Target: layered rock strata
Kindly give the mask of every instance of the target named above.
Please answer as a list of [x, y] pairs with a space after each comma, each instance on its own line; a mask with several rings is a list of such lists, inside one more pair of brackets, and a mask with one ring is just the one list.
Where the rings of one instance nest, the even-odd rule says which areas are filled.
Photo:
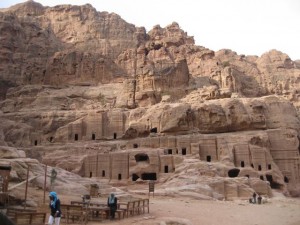
[[[278, 189], [286, 194], [299, 195], [300, 170], [299, 147], [299, 136], [300, 128], [299, 113], [300, 65], [298, 61], [293, 61], [285, 54], [274, 49], [260, 56], [237, 55], [233, 50], [225, 49], [215, 52], [204, 47], [195, 45], [194, 39], [181, 29], [179, 25], [175, 22], [163, 28], [158, 25], [148, 32], [143, 28], [128, 23], [115, 13], [99, 12], [88, 4], [80, 6], [65, 5], [45, 7], [33, 1], [28, 1], [0, 11], [0, 145], [4, 148], [17, 148], [26, 152], [27, 156], [48, 164], [88, 177], [98, 177], [108, 181], [133, 181], [158, 179], [166, 188], [182, 185], [182, 189], [197, 191], [212, 198], [227, 199], [250, 196], [253, 191], [271, 196], [271, 189]], [[17, 176], [21, 181], [25, 177]]]

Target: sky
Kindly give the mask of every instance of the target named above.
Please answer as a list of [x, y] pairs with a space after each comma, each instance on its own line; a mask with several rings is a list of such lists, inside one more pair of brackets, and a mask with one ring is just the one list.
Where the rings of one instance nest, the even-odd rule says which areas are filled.
[[[137, 26], [144, 26], [148, 32], [158, 23], [162, 28], [176, 21], [184, 31], [190, 36], [194, 36], [196, 44], [217, 51], [221, 49], [230, 49], [240, 54], [261, 56], [262, 54], [274, 49], [278, 50], [289, 55], [292, 60], [300, 59], [300, 0], [180, 0], [152, 0], [148, 1], [138, 0], [34, 0], [45, 6], [52, 6], [62, 4], [82, 5], [88, 3], [92, 5], [99, 11], [114, 12], [121, 16], [124, 20]], [[12, 5], [26, 1], [24, 0], [0, 0], [0, 8], [6, 8]]]

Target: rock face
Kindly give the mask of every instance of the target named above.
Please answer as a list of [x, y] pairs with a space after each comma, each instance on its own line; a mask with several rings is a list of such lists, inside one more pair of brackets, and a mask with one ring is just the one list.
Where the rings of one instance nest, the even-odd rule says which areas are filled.
[[[299, 145], [300, 127], [299, 115], [300, 65], [298, 61], [292, 61], [287, 55], [276, 50], [271, 50], [260, 57], [240, 55], [226, 48], [217, 52], [195, 45], [193, 37], [188, 36], [175, 22], [164, 28], [158, 25], [148, 32], [143, 28], [129, 24], [115, 13], [98, 12], [89, 4], [81, 6], [64, 5], [52, 7], [45, 7], [33, 1], [28, 1], [0, 11], [0, 135], [1, 159], [16, 158], [26, 164], [29, 156], [38, 166], [38, 161], [69, 171], [65, 177], [71, 172], [86, 177], [98, 177], [107, 182], [134, 182], [142, 180], [158, 180], [162, 185], [162, 194], [172, 194], [192, 195], [200, 198], [219, 199], [248, 198], [253, 191], [270, 196], [272, 189], [279, 189], [287, 195], [299, 196], [300, 170]], [[13, 172], [13, 179], [22, 181], [25, 177]], [[13, 162], [13, 171], [19, 167]]]

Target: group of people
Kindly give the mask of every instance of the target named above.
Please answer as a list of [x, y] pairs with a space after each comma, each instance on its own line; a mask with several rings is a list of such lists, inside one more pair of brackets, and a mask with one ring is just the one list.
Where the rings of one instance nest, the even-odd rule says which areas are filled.
[[262, 203], [262, 197], [259, 195], [258, 195], [254, 192], [252, 196], [253, 197], [249, 199], [249, 202], [255, 204], [257, 203], [260, 204]]
[[[48, 221], [48, 225], [60, 225], [61, 212], [60, 205], [60, 201], [58, 197], [56, 192], [50, 192], [49, 194], [50, 204], [49, 202], [50, 211], [50, 215]], [[115, 217], [115, 213], [117, 209], [117, 198], [114, 193], [111, 193], [107, 200], [107, 205], [110, 209], [110, 218], [112, 221]]]

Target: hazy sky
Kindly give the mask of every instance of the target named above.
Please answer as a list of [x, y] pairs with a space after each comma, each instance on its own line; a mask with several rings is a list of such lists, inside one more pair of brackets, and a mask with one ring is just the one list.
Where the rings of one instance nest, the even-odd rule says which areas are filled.
[[[220, 49], [227, 48], [237, 52], [238, 54], [255, 55], [260, 56], [264, 53], [272, 49], [276, 49], [289, 55], [292, 60], [300, 59], [300, 0], [180, 0], [152, 0], [148, 1], [138, 0], [34, 0], [45, 6], [52, 6], [60, 4], [67, 4], [80, 5], [88, 3], [92, 5], [99, 11], [103, 11], [114, 12], [120, 15], [124, 20], [137, 26], [144, 26], [148, 32], [155, 25], [160, 24], [162, 28], [170, 24], [174, 21], [178, 22], [181, 28], [194, 38], [197, 44], [216, 51]], [[0, 8], [6, 8], [17, 3], [23, 2], [26, 0], [0, 0]]]

